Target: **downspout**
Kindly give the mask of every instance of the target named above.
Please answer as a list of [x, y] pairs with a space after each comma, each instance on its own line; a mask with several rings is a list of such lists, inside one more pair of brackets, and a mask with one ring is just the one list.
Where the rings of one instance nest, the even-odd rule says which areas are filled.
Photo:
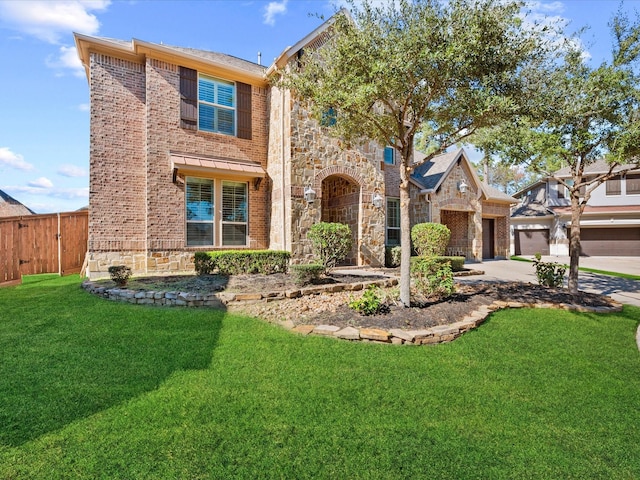
[[281, 129], [282, 133], [281, 138], [281, 153], [282, 157], [281, 166], [282, 188], [281, 186], [282, 196], [282, 251], [287, 249], [286, 235], [287, 231], [286, 223], [286, 204], [287, 206], [285, 184], [286, 180], [285, 167], [286, 152], [285, 131], [285, 89], [281, 88]]

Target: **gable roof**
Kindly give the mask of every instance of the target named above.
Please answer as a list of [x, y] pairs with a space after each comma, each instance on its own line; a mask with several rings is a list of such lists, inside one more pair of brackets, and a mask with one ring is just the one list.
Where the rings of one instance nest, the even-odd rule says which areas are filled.
[[516, 203], [519, 201], [512, 196], [484, 182], [481, 182], [481, 187], [486, 200], [500, 202]]
[[221, 53], [191, 48], [171, 46], [134, 39], [127, 41], [102, 37], [97, 37], [74, 33], [75, 42], [79, 57], [89, 78], [90, 53], [98, 52], [142, 63], [147, 55], [161, 60], [197, 69], [212, 69], [219, 70], [231, 77], [255, 84], [266, 85], [265, 67], [253, 62], [229, 55]]
[[[415, 152], [414, 157], [414, 164], [417, 163], [410, 177], [412, 181], [424, 190], [435, 191], [440, 186], [459, 158], [466, 158], [465, 151], [461, 149], [456, 151], [447, 152], [425, 161], [426, 156], [420, 152]], [[479, 180], [475, 183], [479, 184]]]
[[1, 190], [0, 191], [0, 217], [20, 216], [27, 215], [32, 215], [36, 213], [12, 197]]

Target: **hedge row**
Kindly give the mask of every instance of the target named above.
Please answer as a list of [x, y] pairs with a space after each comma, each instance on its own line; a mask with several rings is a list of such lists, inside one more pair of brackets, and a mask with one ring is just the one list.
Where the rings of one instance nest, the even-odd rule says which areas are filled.
[[204, 275], [214, 273], [226, 275], [247, 274], [264, 274], [287, 273], [290, 260], [290, 252], [284, 251], [260, 250], [227, 250], [225, 251], [201, 252], [195, 252], [195, 269], [198, 275]]

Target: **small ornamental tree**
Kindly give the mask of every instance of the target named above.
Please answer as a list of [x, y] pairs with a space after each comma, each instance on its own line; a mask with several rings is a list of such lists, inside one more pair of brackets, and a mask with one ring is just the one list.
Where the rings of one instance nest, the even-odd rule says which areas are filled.
[[337, 223], [320, 222], [312, 226], [309, 231], [308, 237], [312, 244], [312, 249], [317, 258], [317, 261], [324, 266], [324, 272], [326, 273], [340, 262], [345, 259], [352, 247], [352, 239], [351, 230], [348, 225]]
[[443, 256], [450, 239], [451, 233], [448, 227], [442, 224], [436, 223], [422, 223], [414, 225], [411, 231], [411, 238], [416, 252], [421, 256]]

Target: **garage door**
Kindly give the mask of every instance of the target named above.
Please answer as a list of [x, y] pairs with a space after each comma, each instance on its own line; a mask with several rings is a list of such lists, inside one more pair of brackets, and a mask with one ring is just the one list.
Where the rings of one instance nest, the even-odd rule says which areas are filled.
[[626, 228], [589, 228], [581, 227], [581, 255], [590, 256], [640, 256], [640, 228], [636, 227]]
[[538, 229], [534, 230], [514, 230], [515, 244], [515, 255], [532, 255], [539, 253], [542, 255], [549, 255], [549, 229]]

